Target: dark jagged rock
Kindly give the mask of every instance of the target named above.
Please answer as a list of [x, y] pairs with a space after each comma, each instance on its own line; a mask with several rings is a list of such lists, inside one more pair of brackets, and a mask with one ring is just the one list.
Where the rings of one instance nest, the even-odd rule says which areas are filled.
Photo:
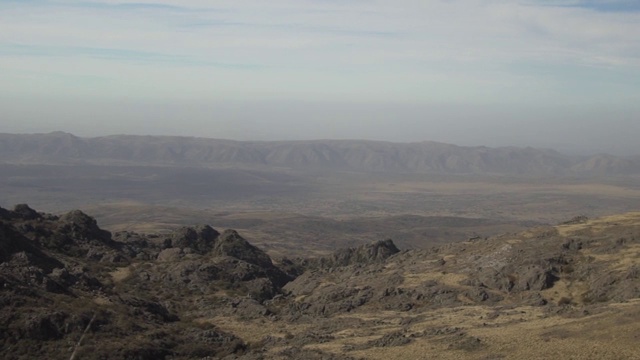
[[30, 339], [44, 341], [61, 339], [64, 335], [67, 321], [70, 315], [64, 312], [59, 311], [51, 313], [32, 314], [25, 319], [22, 331], [24, 331], [24, 336]]
[[515, 263], [505, 266], [498, 270], [491, 268], [485, 268], [475, 273], [473, 279], [464, 283], [474, 286], [487, 287], [507, 292], [540, 291], [551, 288], [558, 279], [558, 274], [559, 266], [562, 260], [549, 259], [551, 260], [541, 260], [536, 263]]
[[[112, 276], [113, 264], [129, 265], [128, 257], [135, 257], [141, 261], [153, 262], [150, 255], [160, 252], [160, 248], [144, 236], [133, 233], [121, 233], [113, 240], [110, 233], [99, 228], [95, 219], [79, 211], [72, 211], [59, 217], [35, 212], [26, 205], [20, 205], [14, 211], [0, 210], [0, 358], [67, 358], [69, 346], [77, 341], [85, 330], [90, 332], [89, 340], [78, 349], [77, 357], [111, 359], [218, 358], [246, 352], [246, 345], [241, 339], [211, 326], [182, 321], [175, 311], [176, 302], [158, 300], [147, 290], [148, 280], [130, 293], [121, 287], [116, 287]], [[212, 258], [200, 257], [201, 263], [190, 266], [188, 261], [180, 264], [178, 281], [188, 280], [197, 283], [227, 281], [237, 283], [245, 280], [239, 291], [254, 292], [266, 299], [274, 296], [280, 290], [269, 279], [266, 271], [258, 266], [227, 256], [216, 256], [218, 269], [205, 275], [204, 269]], [[200, 256], [193, 250], [211, 250], [218, 232], [209, 227], [197, 227], [195, 242], [189, 243], [190, 256]], [[219, 284], [210, 288], [202, 287], [197, 290], [211, 294], [221, 290]], [[177, 297], [181, 295], [174, 282], [169, 291]], [[147, 255], [147, 260], [140, 259], [139, 254]], [[225, 269], [224, 263], [234, 264]], [[136, 338], [128, 337], [135, 332]]]
[[62, 267], [62, 264], [57, 260], [45, 254], [34, 244], [27, 238], [9, 224], [0, 223], [0, 263], [10, 261], [12, 256], [19, 253], [27, 260], [26, 264], [30, 265], [34, 265], [48, 272], [57, 267]]
[[195, 252], [200, 254], [204, 254], [212, 250], [219, 236], [219, 232], [207, 225], [192, 227], [183, 227], [175, 231], [170, 237], [170, 242], [171, 246], [181, 248], [189, 248]]
[[6, 220], [10, 219], [11, 215], [11, 212], [8, 210], [1, 207], [0, 208], [0, 220]]
[[115, 245], [111, 238], [111, 233], [105, 230], [99, 228], [95, 219], [79, 210], [74, 210], [62, 215], [59, 219], [60, 227], [59, 231], [71, 237], [74, 242], [92, 242], [99, 241], [111, 246]]
[[330, 256], [319, 260], [319, 266], [325, 268], [344, 266], [359, 264], [369, 264], [383, 261], [400, 251], [395, 245], [392, 240], [388, 239], [383, 241], [378, 241], [371, 244], [367, 244], [354, 248], [341, 249], [335, 252]]
[[369, 265], [383, 262], [391, 256], [400, 252], [391, 239], [379, 241], [370, 244], [366, 244], [356, 247], [340, 249], [330, 255], [321, 257], [304, 259], [298, 258], [294, 259], [282, 258], [280, 261], [280, 268], [291, 278], [296, 278], [307, 271], [314, 270], [327, 270], [354, 265], [359, 266]]
[[269, 256], [261, 250], [251, 244], [242, 237], [234, 230], [226, 230], [221, 235], [215, 245], [213, 254], [219, 256], [230, 256], [247, 262], [262, 267], [272, 267], [273, 264]]
[[640, 279], [640, 271], [637, 265], [627, 270], [625, 273], [613, 273], [603, 274], [597, 277], [591, 284], [589, 290], [582, 295], [582, 300], [588, 303], [599, 303], [611, 301], [623, 301], [640, 297], [640, 285], [638, 280]]
[[413, 340], [400, 331], [392, 332], [383, 336], [378, 339], [372, 340], [363, 345], [361, 348], [380, 347], [389, 347], [402, 346], [409, 343]]
[[[122, 251], [123, 244], [113, 240], [110, 232], [100, 229], [95, 219], [78, 210], [71, 211], [59, 217], [51, 215], [37, 213], [26, 205], [16, 205], [17, 211], [10, 212], [11, 216], [5, 222], [27, 239], [27, 243], [40, 249], [72, 256], [85, 257], [92, 260], [116, 263], [128, 263], [128, 255]], [[27, 251], [32, 254], [37, 254], [37, 250]]]
[[54, 269], [49, 275], [50, 278], [65, 288], [70, 288], [79, 289], [85, 291], [95, 291], [103, 288], [103, 284], [96, 277], [92, 276], [88, 268], [79, 266], [68, 269], [67, 267]]
[[278, 288], [283, 286], [292, 279], [292, 278], [274, 265], [270, 257], [262, 250], [252, 245], [242, 237], [234, 230], [227, 230], [219, 236], [212, 253], [216, 256], [229, 256], [243, 261], [256, 266], [264, 270], [271, 282]]
[[146, 236], [134, 232], [124, 231], [113, 233], [112, 239], [118, 243], [122, 244], [121, 249], [128, 257], [137, 259], [138, 260], [149, 260], [157, 257], [159, 250]]
[[41, 215], [37, 213], [34, 209], [30, 208], [27, 204], [19, 204], [15, 205], [13, 210], [11, 213], [14, 217], [25, 220], [32, 220], [37, 219], [41, 217]]
[[183, 291], [202, 293], [215, 293], [221, 289], [231, 290], [242, 293], [261, 302], [268, 300], [281, 292], [281, 287], [293, 278], [273, 264], [270, 257], [263, 251], [252, 245], [233, 230], [227, 230], [221, 234], [208, 225], [193, 227], [182, 227], [169, 236], [169, 247], [158, 252], [155, 263], [137, 273], [137, 278], [146, 280], [157, 286], [185, 289]]
[[[208, 225], [182, 228], [167, 236], [149, 236], [128, 232], [109, 233], [99, 228], [95, 219], [77, 210], [58, 217], [37, 212], [25, 205], [16, 211], [0, 210], [0, 358], [68, 358], [73, 347], [86, 329], [86, 342], [77, 349], [77, 358], [188, 359], [219, 358], [238, 359], [297, 358], [340, 359], [348, 357], [322, 351], [342, 344], [344, 352], [369, 353], [377, 347], [397, 347], [427, 336], [472, 356], [492, 344], [454, 328], [419, 329], [421, 322], [445, 314], [448, 319], [462, 316], [474, 333], [479, 326], [501, 326], [533, 316], [589, 314], [614, 301], [621, 302], [640, 297], [640, 268], [637, 264], [638, 230], [637, 221], [627, 228], [615, 222], [601, 224], [596, 237], [588, 227], [591, 222], [570, 224], [571, 235], [550, 226], [478, 241], [468, 241], [425, 250], [399, 251], [390, 239], [339, 251], [323, 258], [291, 260], [283, 257], [275, 266], [270, 257], [231, 229], [220, 234]], [[253, 340], [252, 326], [278, 328], [274, 333]], [[247, 328], [244, 341], [227, 330]], [[354, 344], [343, 341], [352, 336], [363, 339]], [[210, 323], [219, 321], [225, 332]], [[544, 306], [533, 311], [522, 306]], [[494, 321], [502, 314], [510, 319]], [[347, 322], [353, 331], [343, 331]], [[326, 349], [317, 344], [329, 343]]]
[[[179, 289], [183, 291], [204, 294], [217, 292], [223, 289], [241, 293], [251, 297], [261, 302], [268, 300], [281, 292], [281, 288], [289, 279], [284, 273], [274, 266], [262, 267], [231, 256], [213, 256], [209, 255], [205, 257], [185, 254], [178, 248], [170, 248], [162, 251], [159, 255], [156, 263], [138, 272], [136, 283], [141, 279], [145, 279], [144, 286], [154, 286], [164, 288]], [[147, 282], [154, 285], [146, 285]]]
[[119, 299], [123, 302], [122, 303], [130, 306], [132, 310], [132, 315], [140, 315], [153, 321], [166, 322], [172, 322], [180, 320], [177, 315], [170, 313], [168, 309], [159, 303], [135, 297], [131, 296], [126, 296]]
[[293, 260], [285, 257], [279, 260], [278, 267], [286, 274], [292, 279], [296, 278], [304, 273], [306, 267], [305, 263], [303, 259], [297, 259]]

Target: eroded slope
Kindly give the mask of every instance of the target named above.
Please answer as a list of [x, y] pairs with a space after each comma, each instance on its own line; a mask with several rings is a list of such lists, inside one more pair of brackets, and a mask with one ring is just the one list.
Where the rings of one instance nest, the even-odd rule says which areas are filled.
[[439, 246], [423, 250], [399, 250], [390, 239], [339, 251], [321, 258], [278, 258], [276, 262], [233, 230], [218, 231], [209, 226], [183, 227], [164, 235], [146, 235], [130, 232], [110, 233], [100, 229], [94, 219], [78, 210], [60, 216], [41, 214], [22, 204], [11, 211], [0, 209], [0, 302], [2, 357], [9, 359], [42, 357], [67, 359], [75, 352], [77, 358], [181, 359], [218, 358], [241, 359], [402, 359], [413, 358], [467, 359], [544, 359], [548, 358], [613, 359], [639, 358], [640, 302], [640, 212], [589, 220], [581, 216], [557, 226], [533, 228], [527, 231]]

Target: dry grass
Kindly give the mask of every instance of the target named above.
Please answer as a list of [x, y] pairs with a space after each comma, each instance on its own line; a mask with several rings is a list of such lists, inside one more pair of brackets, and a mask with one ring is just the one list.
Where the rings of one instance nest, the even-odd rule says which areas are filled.
[[427, 281], [436, 281], [442, 284], [454, 287], [459, 287], [461, 281], [465, 280], [468, 278], [466, 275], [458, 273], [427, 272], [423, 273], [404, 273], [404, 281], [402, 285], [405, 287], [416, 287], [422, 284]]
[[202, 318], [194, 320], [199, 323], [208, 323], [213, 324], [223, 330], [232, 333], [241, 338], [249, 344], [258, 342], [267, 337], [283, 338], [298, 334], [308, 329], [311, 326], [307, 324], [294, 324], [282, 322], [274, 322], [264, 319], [251, 320], [241, 321], [234, 317], [219, 316], [212, 318]]
[[634, 265], [640, 264], [640, 244], [630, 244], [624, 249], [619, 250], [614, 253], [608, 254], [596, 253], [592, 251], [584, 251], [585, 255], [589, 256], [597, 260], [610, 263], [609, 268], [613, 271], [622, 271], [627, 269]]
[[103, 306], [111, 305], [112, 303], [108, 298], [99, 296], [95, 298], [94, 297], [93, 302], [98, 305]]
[[555, 227], [558, 230], [559, 234], [566, 237], [574, 235], [579, 232], [587, 230], [593, 234], [599, 234], [609, 230], [611, 228], [623, 225], [629, 226], [638, 224], [640, 221], [640, 212], [628, 212], [628, 213], [606, 216], [595, 219], [589, 220], [583, 223], [575, 224], [567, 224], [559, 225]]
[[566, 184], [556, 183], [544, 183], [532, 181], [528, 182], [515, 181], [511, 182], [487, 181], [473, 181], [440, 181], [436, 182], [424, 181], [397, 181], [392, 183], [382, 182], [371, 183], [364, 185], [371, 190], [369, 194], [382, 193], [433, 192], [440, 194], [471, 194], [482, 193], [487, 194], [510, 193], [520, 193], [524, 192], [533, 193], [553, 193], [587, 195], [599, 194], [603, 196], [631, 198], [636, 198], [640, 197], [640, 190], [634, 189], [624, 186], [599, 183]]
[[[401, 359], [552, 359], [556, 358], [573, 359], [627, 359], [640, 358], [640, 349], [637, 345], [640, 338], [640, 300], [624, 304], [613, 304], [603, 309], [599, 314], [576, 318], [546, 315], [540, 307], [520, 307], [512, 309], [498, 309], [476, 306], [433, 310], [422, 320], [403, 328], [398, 326], [398, 313], [362, 313], [358, 318], [381, 325], [371, 327], [343, 329], [334, 333], [335, 340], [326, 343], [307, 346], [332, 353], [344, 353], [357, 357], [386, 360]], [[360, 345], [389, 333], [403, 330], [407, 336], [414, 335], [412, 343], [397, 347], [376, 347], [362, 350], [346, 351], [346, 346]], [[420, 336], [425, 330], [459, 328], [458, 333], [438, 335]], [[468, 349], [458, 346], [463, 338], [480, 339], [480, 347]]]
[[554, 284], [553, 287], [540, 292], [543, 298], [552, 303], [558, 305], [562, 305], [563, 302], [575, 305], [584, 305], [583, 296], [589, 289], [589, 286], [583, 282], [575, 281], [569, 281], [565, 279], [561, 279]]
[[109, 273], [114, 283], [118, 283], [124, 280], [131, 275], [132, 271], [131, 267], [126, 266], [128, 267], [121, 267]]

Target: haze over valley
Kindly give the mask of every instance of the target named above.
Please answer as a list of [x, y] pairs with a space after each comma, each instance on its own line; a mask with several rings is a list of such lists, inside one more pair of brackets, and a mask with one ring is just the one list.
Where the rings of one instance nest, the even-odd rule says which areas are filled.
[[244, 141], [188, 137], [118, 135], [88, 138], [62, 132], [38, 134], [0, 134], [0, 318], [1, 356], [8, 359], [31, 357], [105, 359], [342, 359], [537, 359], [568, 355], [586, 359], [637, 358], [639, 280], [640, 157], [605, 154], [571, 155], [548, 149], [509, 147], [467, 147], [435, 142], [397, 143], [366, 140]]
[[0, 359], [197, 360], [589, 359], [594, 360], [640, 359], [640, 24], [640, 3], [636, 0], [413, 0], [381, 1], [253, 0], [231, 1], [179, 0], [0, 0]]
[[340, 245], [355, 245], [382, 238], [392, 238], [405, 248], [423, 248], [438, 243], [463, 240], [477, 236], [490, 236], [536, 224], [555, 224], [577, 215], [598, 216], [634, 210], [640, 193], [637, 180], [640, 173], [639, 157], [623, 157], [610, 155], [570, 156], [552, 150], [510, 147], [505, 148], [467, 147], [432, 142], [402, 143], [350, 140], [249, 142], [187, 137], [115, 136], [83, 138], [65, 132], [28, 135], [0, 134], [1, 183], [4, 190], [0, 202], [6, 206], [25, 202], [44, 210], [58, 212], [80, 208], [91, 212], [103, 226], [111, 230], [169, 231], [180, 225], [209, 223], [244, 231], [274, 251], [331, 251]]

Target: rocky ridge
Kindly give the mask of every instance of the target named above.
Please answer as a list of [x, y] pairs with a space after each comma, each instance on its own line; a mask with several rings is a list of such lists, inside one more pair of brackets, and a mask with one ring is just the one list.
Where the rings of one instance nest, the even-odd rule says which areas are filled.
[[[446, 343], [450, 351], [465, 359], [497, 351], [490, 339], [478, 335], [473, 320], [454, 324], [452, 312], [481, 313], [478, 327], [507, 326], [512, 319], [530, 313], [543, 320], [561, 316], [579, 318], [607, 311], [610, 304], [630, 302], [640, 297], [640, 213], [592, 220], [579, 217], [557, 226], [539, 227], [525, 232], [440, 246], [425, 250], [400, 251], [390, 239], [339, 251], [321, 258], [274, 260], [233, 230], [218, 231], [207, 225], [180, 228], [168, 234], [111, 233], [100, 228], [94, 219], [78, 210], [61, 215], [42, 214], [22, 204], [12, 210], [0, 209], [0, 355], [7, 359], [42, 357], [55, 358], [138, 359], [189, 359], [212, 358], [243, 359], [338, 359], [375, 357], [379, 348], [402, 352], [425, 343]], [[447, 324], [433, 325], [439, 314], [447, 314]]]
[[47, 134], [0, 134], [0, 160], [6, 163], [45, 164], [65, 164], [178, 165], [253, 167], [263, 166], [307, 170], [336, 171], [352, 171], [386, 173], [473, 174], [562, 175], [624, 175], [640, 173], [640, 159], [619, 157], [605, 154], [584, 157], [564, 155], [553, 150], [509, 147], [498, 148], [478, 147], [466, 147], [434, 142], [402, 143], [356, 140], [340, 140], [248, 142], [215, 139], [161, 136], [128, 136], [122, 135], [91, 138], [82, 138], [61, 131]]

